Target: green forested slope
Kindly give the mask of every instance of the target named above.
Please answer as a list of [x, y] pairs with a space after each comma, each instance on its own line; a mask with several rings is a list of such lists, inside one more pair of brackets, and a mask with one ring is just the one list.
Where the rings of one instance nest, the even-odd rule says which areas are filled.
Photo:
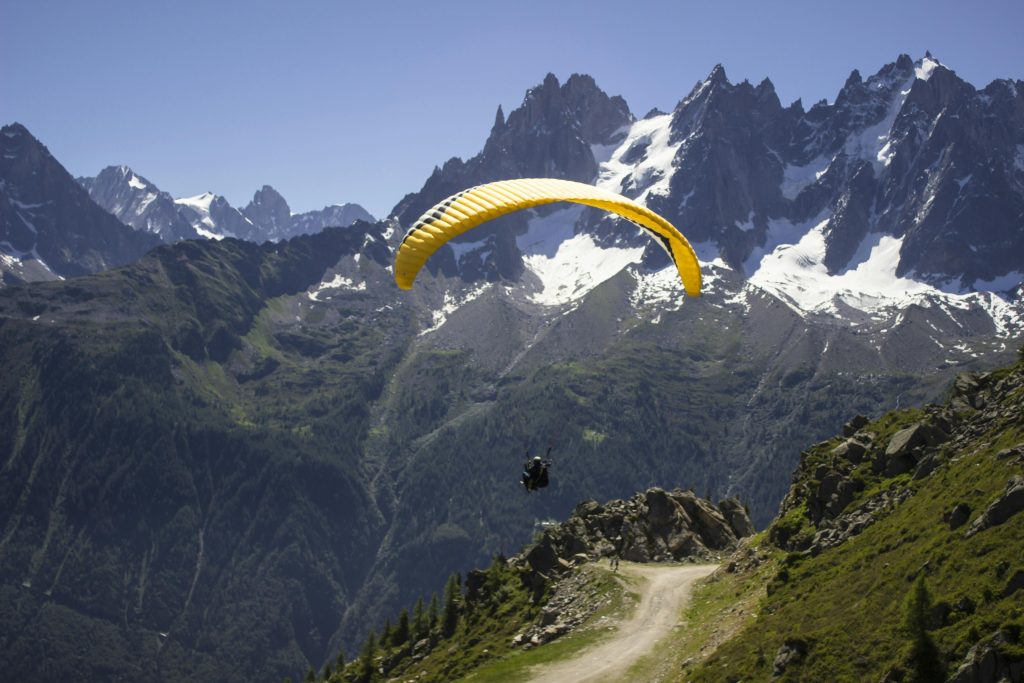
[[[3, 455], [0, 492], [0, 630], [5, 634], [0, 665], [9, 680], [184, 680], [236, 680], [283, 675], [323, 656], [343, 608], [363, 583], [381, 523], [364, 477], [356, 435], [369, 429], [366, 405], [381, 389], [389, 358], [397, 352], [379, 329], [337, 322], [329, 327], [333, 356], [316, 365], [282, 349], [304, 341], [303, 335], [282, 336], [265, 301], [313, 284], [339, 255], [358, 248], [363, 236], [336, 231], [290, 245], [256, 246], [233, 241], [162, 248], [136, 266], [81, 281], [3, 290], [0, 326], [0, 451]], [[284, 384], [259, 368], [292, 364]], [[259, 399], [263, 392], [275, 392], [275, 403]]]

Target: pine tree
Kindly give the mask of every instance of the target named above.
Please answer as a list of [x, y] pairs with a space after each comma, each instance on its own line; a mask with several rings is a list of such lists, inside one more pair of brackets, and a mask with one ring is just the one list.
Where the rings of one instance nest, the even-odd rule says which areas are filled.
[[931, 601], [922, 571], [918, 576], [904, 603], [904, 628], [910, 641], [908, 656], [911, 683], [945, 680], [945, 671], [940, 659], [938, 649], [928, 633], [928, 621], [931, 609]]
[[412, 625], [413, 639], [417, 641], [426, 636], [427, 632], [427, 625], [422, 597], [419, 597], [414, 607]]
[[407, 610], [403, 609], [400, 614], [398, 623], [392, 635], [391, 644], [394, 646], [401, 646], [409, 640], [410, 636], [410, 629], [409, 616]]
[[336, 660], [336, 670], [340, 672], [344, 671], [345, 664], [345, 660], [343, 651], [339, 651]]
[[428, 628], [431, 632], [437, 627], [439, 619], [439, 605], [437, 595], [435, 592], [431, 598], [428, 611]]
[[372, 679], [375, 673], [374, 662], [377, 646], [375, 634], [371, 631], [364, 645], [363, 651], [360, 656], [359, 679], [360, 683], [369, 683]]
[[445, 600], [442, 627], [442, 634], [447, 638], [454, 634], [458, 623], [461, 598], [461, 577], [457, 572], [449, 578], [445, 591]]
[[329, 663], [324, 666], [323, 679], [324, 681], [328, 681], [330, 678], [332, 670], [331, 671], [331, 666]]
[[389, 618], [387, 618], [383, 627], [378, 641], [381, 646], [386, 648], [391, 644], [393, 635], [393, 629]]

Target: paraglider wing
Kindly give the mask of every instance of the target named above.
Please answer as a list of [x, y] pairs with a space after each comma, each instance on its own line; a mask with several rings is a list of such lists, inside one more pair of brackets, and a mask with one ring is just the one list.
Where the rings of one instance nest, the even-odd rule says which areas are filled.
[[449, 240], [485, 222], [511, 212], [543, 204], [561, 201], [577, 203], [599, 208], [622, 216], [639, 226], [666, 250], [677, 268], [687, 294], [698, 297], [701, 287], [701, 274], [694, 250], [682, 234], [668, 221], [649, 209], [621, 195], [579, 182], [555, 179], [513, 179], [476, 186], [451, 196], [424, 213], [408, 231], [397, 252], [394, 269], [396, 284], [403, 289], [410, 289], [418, 273], [429, 257]]

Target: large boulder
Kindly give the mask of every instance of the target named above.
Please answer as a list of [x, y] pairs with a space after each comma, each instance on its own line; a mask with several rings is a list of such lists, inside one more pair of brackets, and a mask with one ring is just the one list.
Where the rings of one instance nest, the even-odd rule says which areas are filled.
[[732, 546], [737, 540], [736, 536], [720, 511], [707, 500], [699, 498], [691, 492], [675, 491], [672, 495], [693, 522], [692, 527], [695, 533], [699, 535], [704, 545], [710, 548], [723, 549]]
[[555, 570], [560, 568], [559, 558], [553, 546], [545, 540], [529, 549], [526, 555], [526, 560], [532, 570], [543, 574], [547, 574]]
[[888, 444], [885, 453], [886, 457], [890, 459], [909, 454], [915, 449], [922, 447], [934, 447], [946, 441], [948, 436], [936, 427], [925, 423], [919, 423], [899, 431], [893, 435]]
[[832, 450], [832, 454], [837, 457], [845, 459], [854, 464], [858, 464], [864, 460], [867, 448], [861, 441], [851, 438], [844, 441]]
[[1024, 679], [1024, 660], [1019, 656], [1010, 655], [1007, 651], [1019, 649], [1019, 638], [1013, 633], [1007, 630], [999, 630], [989, 637], [977, 643], [970, 649], [962, 663], [950, 679], [950, 683], [987, 683], [995, 681], [1010, 681], [1016, 683]]
[[645, 494], [645, 499], [647, 506], [647, 518], [652, 526], [664, 526], [679, 520], [680, 513], [685, 514], [678, 503], [663, 490], [659, 488], [651, 488]]
[[718, 504], [718, 508], [725, 518], [736, 537], [741, 538], [753, 535], [755, 533], [755, 529], [750, 519], [748, 509], [741, 504], [739, 500], [735, 498], [730, 498], [722, 501]]
[[1000, 525], [1019, 512], [1024, 509], [1024, 477], [1015, 474], [1008, 482], [1004, 493], [986, 509], [984, 513], [973, 522], [965, 534], [968, 537], [994, 526]]

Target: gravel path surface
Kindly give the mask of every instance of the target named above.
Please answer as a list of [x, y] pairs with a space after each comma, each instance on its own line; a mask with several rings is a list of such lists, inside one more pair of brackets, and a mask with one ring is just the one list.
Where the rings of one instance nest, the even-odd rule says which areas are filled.
[[711, 573], [718, 565], [684, 565], [628, 564], [622, 563], [621, 572], [642, 579], [636, 588], [640, 596], [639, 603], [632, 614], [620, 623], [616, 632], [611, 638], [586, 649], [573, 658], [538, 668], [530, 683], [596, 683], [600, 681], [623, 681], [624, 672], [638, 659], [647, 653], [678, 624], [679, 616], [695, 582]]

